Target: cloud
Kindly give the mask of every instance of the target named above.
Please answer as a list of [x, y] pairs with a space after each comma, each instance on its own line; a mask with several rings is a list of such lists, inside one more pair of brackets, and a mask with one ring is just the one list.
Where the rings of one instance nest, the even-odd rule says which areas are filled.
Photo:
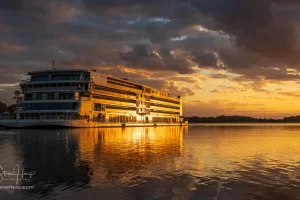
[[0, 43], [0, 55], [8, 55], [13, 53], [14, 54], [21, 52], [23, 52], [27, 49], [23, 46], [16, 45], [5, 43]]
[[294, 91], [292, 92], [279, 92], [277, 93], [283, 96], [286, 96], [298, 98], [300, 97], [300, 91]]
[[172, 96], [191, 96], [195, 95], [195, 94], [192, 89], [191, 89], [188, 87], [182, 86], [175, 83], [175, 81], [169, 80], [168, 81], [161, 79], [140, 79], [136, 81], [136, 82], [147, 85], [151, 86], [151, 87], [163, 90], [167, 92]]
[[214, 74], [210, 74], [209, 77], [215, 79], [226, 79], [230, 77], [231, 76], [229, 76], [225, 74], [217, 73], [212, 73]]
[[144, 68], [154, 70], [165, 70], [176, 71], [181, 74], [192, 73], [193, 71], [190, 66], [188, 62], [183, 58], [175, 58], [167, 49], [163, 49], [158, 53], [156, 52], [148, 46], [143, 44], [139, 45], [137, 45], [133, 47], [132, 51], [125, 53], [121, 53], [121, 57], [129, 66], [139, 68]]

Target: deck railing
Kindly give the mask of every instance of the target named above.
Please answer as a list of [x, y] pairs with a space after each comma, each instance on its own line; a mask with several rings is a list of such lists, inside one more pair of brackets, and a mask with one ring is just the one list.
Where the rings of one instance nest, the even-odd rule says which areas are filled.
[[[29, 117], [21, 118], [18, 120], [84, 120], [92, 122], [96, 122], [111, 123], [178, 123], [180, 122], [164, 121], [154, 121], [148, 120], [150, 121], [142, 120], [131, 120], [133, 121], [127, 120], [115, 120], [93, 119], [89, 119], [85, 117], [67, 116], [42, 116], [38, 117], [33, 116]], [[0, 120], [16, 120], [16, 117], [14, 116], [4, 117], [0, 116]]]

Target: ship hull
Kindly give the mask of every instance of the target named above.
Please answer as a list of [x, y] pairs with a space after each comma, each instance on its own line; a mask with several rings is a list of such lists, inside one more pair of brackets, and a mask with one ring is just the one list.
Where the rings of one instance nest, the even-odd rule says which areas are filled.
[[0, 120], [0, 127], [9, 128], [86, 128], [107, 127], [145, 127], [166, 126], [186, 126], [189, 124], [187, 123], [165, 123], [161, 122], [153, 123], [133, 122], [129, 123], [129, 122], [125, 123], [119, 122], [97, 122], [85, 120]]

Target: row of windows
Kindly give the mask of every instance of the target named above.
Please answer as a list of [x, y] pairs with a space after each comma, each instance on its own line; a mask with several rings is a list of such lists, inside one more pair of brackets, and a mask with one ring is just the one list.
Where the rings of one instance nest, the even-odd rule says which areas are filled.
[[117, 80], [111, 77], [108, 77], [109, 82], [110, 81], [114, 81], [112, 82], [117, 83], [124, 85], [122, 86], [130, 87], [141, 90], [143, 90], [143, 86], [137, 84], [129, 83], [125, 81], [119, 80]]
[[136, 100], [121, 98], [108, 96], [102, 95], [94, 95], [93, 98], [103, 99], [108, 100], [118, 101], [123, 102], [136, 103]]
[[181, 113], [177, 112], [168, 111], [156, 110], [152, 109], [151, 112], [158, 113], [172, 114], [178, 114], [178, 115]]
[[24, 103], [19, 106], [26, 110], [73, 110], [78, 108], [78, 103], [70, 102], [72, 103], [68, 102], [70, 103]]
[[24, 99], [25, 101], [36, 100], [61, 100], [74, 99], [74, 94], [72, 93], [57, 93], [57, 95], [54, 94], [56, 93], [36, 93], [32, 94], [25, 94], [25, 98]]
[[166, 105], [155, 103], [151, 103], [152, 106], [156, 106], [161, 107], [175, 109], [180, 109], [180, 107], [178, 107]]
[[121, 83], [119, 82], [108, 80], [107, 83], [109, 83], [122, 86], [125, 87], [127, 87], [135, 89], [141, 90], [144, 88], [142, 86], [138, 87], [139, 86], [134, 86], [126, 84]]
[[98, 90], [102, 90], [106, 91], [113, 92], [121, 94], [131, 95], [132, 96], [136, 96], [136, 93], [122, 90], [113, 88], [103, 87], [105, 86], [94, 85], [94, 89]]
[[[71, 75], [51, 75], [51, 80], [80, 80], [80, 75], [78, 74], [75, 74]], [[49, 76], [50, 75], [39, 75], [35, 76], [32, 76], [31, 78], [31, 82], [44, 81], [50, 81]], [[83, 76], [84, 80], [89, 80], [89, 76]]]
[[46, 83], [42, 84], [28, 84], [24, 87], [23, 85], [22, 89], [27, 88], [35, 88], [52, 87], [69, 87], [84, 88], [86, 91], [88, 88], [88, 84], [71, 83]]
[[176, 104], [180, 104], [180, 102], [175, 101], [167, 99], [156, 97], [152, 96], [151, 99], [162, 101]]
[[136, 107], [125, 107], [113, 105], [107, 105], [106, 108], [110, 109], [125, 110], [129, 110], [136, 111]]

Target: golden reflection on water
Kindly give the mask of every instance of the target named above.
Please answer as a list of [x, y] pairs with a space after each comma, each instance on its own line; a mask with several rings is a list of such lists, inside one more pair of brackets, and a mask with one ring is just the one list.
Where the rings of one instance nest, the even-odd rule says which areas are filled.
[[133, 176], [139, 173], [144, 175], [142, 176], [155, 176], [155, 172], [160, 173], [167, 171], [171, 171], [176, 169], [176, 165], [175, 160], [182, 155], [183, 147], [183, 134], [188, 131], [186, 127], [173, 126], [175, 127], [152, 127], [114, 128], [82, 129], [72, 131], [72, 137], [75, 137], [78, 142], [79, 159], [89, 162], [91, 166], [95, 169], [93, 176], [98, 180], [107, 178], [112, 179], [115, 177], [122, 176], [123, 181], [125, 182], [126, 176]]
[[[300, 154], [300, 127], [280, 126], [268, 126], [270, 127], [214, 127], [190, 128], [188, 137], [184, 141], [185, 150], [184, 154], [189, 156], [190, 162], [185, 166], [193, 176], [224, 176], [224, 172], [227, 177], [233, 177], [240, 176], [239, 172], [244, 172], [250, 169], [259, 174], [263, 174], [267, 171], [276, 170], [273, 172], [288, 174], [289, 176], [297, 174], [300, 175], [299, 170], [295, 170], [295, 166], [299, 168]], [[275, 174], [269, 179], [272, 180]]]

